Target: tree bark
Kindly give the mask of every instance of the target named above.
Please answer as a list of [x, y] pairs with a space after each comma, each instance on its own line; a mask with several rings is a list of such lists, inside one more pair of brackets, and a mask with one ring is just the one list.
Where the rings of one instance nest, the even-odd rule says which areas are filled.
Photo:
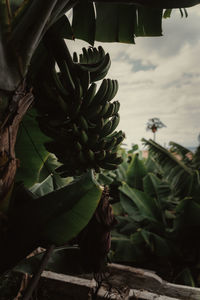
[[25, 81], [16, 89], [12, 96], [2, 92], [1, 94], [10, 98], [9, 104], [5, 110], [1, 118], [0, 131], [0, 211], [5, 211], [8, 205], [8, 200], [11, 193], [17, 168], [19, 163], [15, 155], [15, 146], [19, 125], [23, 117], [32, 103], [34, 99], [33, 95], [31, 90], [27, 91]]

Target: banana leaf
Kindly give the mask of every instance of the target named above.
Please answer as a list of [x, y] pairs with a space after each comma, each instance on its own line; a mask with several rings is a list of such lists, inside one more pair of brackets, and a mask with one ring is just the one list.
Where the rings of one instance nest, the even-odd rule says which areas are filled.
[[81, 1], [73, 8], [73, 12], [72, 29], [75, 37], [79, 39], [81, 39], [87, 42], [92, 45], [94, 45], [95, 35], [95, 29], [96, 25], [95, 24], [95, 12], [93, 3], [92, 3], [88, 1]]
[[[159, 223], [162, 219], [162, 215], [157, 202], [155, 198], [152, 198], [145, 193], [136, 189], [132, 188], [125, 183], [123, 183], [123, 185], [118, 189], [133, 202], [131, 202], [134, 208], [136, 206], [142, 217], [147, 219], [149, 221], [156, 222], [154, 223]], [[123, 207], [123, 197], [121, 203]]]
[[[32, 197], [28, 200], [22, 201], [21, 197], [17, 198], [14, 208], [10, 213], [10, 229], [5, 241], [0, 250], [0, 254], [3, 259], [0, 263], [0, 273], [15, 265], [22, 259], [39, 246], [45, 246], [52, 244], [59, 246], [64, 244], [71, 239], [77, 236], [77, 235], [87, 224], [91, 218], [97, 206], [102, 194], [102, 190], [95, 180], [92, 172], [89, 172], [74, 182], [64, 187], [36, 199]], [[13, 254], [12, 248], [16, 248]]]
[[[51, 255], [51, 256], [45, 269], [47, 271], [55, 272], [60, 274], [77, 275], [82, 274], [85, 272], [82, 266], [80, 249], [77, 247], [72, 247], [67, 246], [63, 247], [60, 247], [55, 249]], [[41, 253], [26, 259], [22, 260], [13, 270], [14, 271], [26, 274], [32, 275], [36, 273], [39, 268], [42, 259], [44, 254], [44, 251]]]
[[132, 217], [124, 216], [119, 216], [115, 219], [117, 219], [118, 223], [115, 227], [115, 230], [119, 233], [124, 235], [129, 236], [135, 232], [137, 231], [138, 226], [136, 222], [134, 221]]
[[185, 147], [184, 147], [181, 145], [172, 141], [170, 141], [169, 144], [171, 147], [170, 149], [172, 153], [173, 152], [178, 153], [183, 159], [188, 153], [192, 152], [190, 150]]
[[190, 198], [185, 198], [180, 202], [176, 208], [176, 219], [174, 224], [174, 228], [184, 230], [182, 229], [188, 227], [192, 228], [196, 226], [200, 228], [200, 203], [197, 203], [194, 199]]
[[170, 195], [171, 197], [171, 190], [168, 183], [160, 179], [155, 175], [152, 173], [148, 173], [143, 179], [144, 192], [150, 196], [153, 197], [155, 197], [160, 200], [168, 198]]
[[194, 287], [196, 286], [195, 283], [191, 270], [188, 268], [183, 269], [178, 275], [177, 275], [175, 279], [175, 283], [179, 283], [180, 285], [180, 283], [185, 285]]
[[188, 195], [192, 192], [191, 189], [193, 178], [194, 173], [192, 169], [187, 166], [166, 149], [152, 140], [150, 140], [142, 139], [142, 141], [148, 148], [150, 153], [154, 158], [160, 165], [163, 171], [165, 178], [168, 182], [170, 186], [174, 191], [175, 195], [183, 198], [184, 197]]
[[120, 203], [124, 211], [130, 216], [137, 222], [145, 221], [146, 217], [145, 215], [140, 213], [140, 211], [133, 201], [132, 201], [130, 197], [129, 197], [123, 193], [120, 193]]
[[135, 154], [128, 168], [127, 173], [127, 184], [131, 187], [141, 190], [143, 190], [143, 179], [147, 172], [142, 160], [139, 159], [138, 154]]
[[[133, 0], [121, 3], [97, 2], [95, 3], [96, 19], [94, 15], [93, 9], [90, 8], [91, 4], [92, 3], [83, 1], [81, 3], [74, 7], [73, 23], [75, 24], [75, 38], [79, 38], [84, 40], [93, 45], [95, 40], [103, 42], [115, 42], [130, 43], [134, 44], [134, 40], [135, 36], [162, 36], [162, 28], [163, 8], [168, 8], [168, 10], [164, 12], [164, 17], [170, 17], [170, 9], [175, 8], [191, 6], [199, 4], [199, 0], [187, 1], [151, 1], [149, 4], [149, 1], [141, 0], [141, 3]], [[91, 34], [88, 33], [91, 28]], [[84, 11], [83, 15], [80, 14]]]
[[158, 257], [165, 257], [169, 256], [171, 252], [168, 241], [164, 238], [154, 233], [148, 231], [144, 229], [141, 229], [139, 232], [144, 240], [146, 244], [150, 249], [152, 253], [156, 255]]
[[141, 244], [135, 245], [134, 244], [130, 239], [125, 237], [126, 236], [120, 235], [122, 236], [114, 237], [112, 239], [112, 251], [110, 256], [112, 261], [120, 263], [120, 262], [127, 263], [133, 262], [137, 263], [145, 261], [147, 259], [144, 247], [140, 247], [143, 242], [141, 238]]
[[22, 181], [26, 187], [30, 187], [37, 182], [40, 171], [45, 161], [49, 154], [45, 148], [44, 143], [50, 141], [50, 138], [44, 135], [41, 131], [36, 120], [37, 114], [35, 109], [31, 109], [26, 115], [23, 120], [20, 126], [18, 133], [16, 145], [16, 156], [19, 160], [20, 166], [17, 171], [16, 177], [16, 181]]

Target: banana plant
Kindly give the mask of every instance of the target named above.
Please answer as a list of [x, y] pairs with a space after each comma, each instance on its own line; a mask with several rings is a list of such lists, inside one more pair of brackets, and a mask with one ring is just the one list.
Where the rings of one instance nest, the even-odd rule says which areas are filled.
[[[152, 169], [148, 169], [149, 164], [148, 160], [139, 163], [143, 165], [143, 167], [138, 168], [138, 162], [133, 160], [128, 173], [133, 175], [119, 186], [120, 196], [120, 205], [123, 209], [118, 211], [118, 224], [113, 232], [111, 258], [115, 261], [129, 264], [140, 267], [154, 269], [165, 279], [174, 282], [193, 286], [198, 285], [199, 267], [199, 242], [196, 235], [199, 230], [200, 226], [199, 216], [200, 208], [198, 172], [193, 167], [192, 160], [190, 166], [186, 167], [184, 162], [179, 160], [167, 150], [151, 140], [143, 140], [149, 149], [149, 155], [155, 159], [150, 162], [156, 161], [156, 166], [152, 174]], [[187, 187], [181, 185], [181, 178], [186, 178], [184, 183]], [[172, 144], [184, 152], [185, 150], [174, 143]], [[137, 175], [137, 181], [132, 180], [134, 174]], [[169, 170], [173, 172], [173, 176], [169, 175]], [[160, 168], [156, 168], [159, 163]]]
[[[73, 94], [73, 101], [81, 98], [76, 96], [82, 91], [78, 80], [74, 87], [73, 77], [76, 72], [74, 66], [72, 74], [70, 73], [71, 67], [75, 65], [71, 60], [70, 68], [64, 64], [65, 58], [70, 62], [68, 50], [64, 55], [62, 49], [66, 49], [63, 38], [81, 38], [92, 44], [97, 40], [112, 41], [114, 35], [118, 41], [134, 42], [134, 35], [161, 35], [162, 8], [185, 7], [199, 4], [198, 0], [188, 1], [162, 1], [162, 5], [156, 1], [150, 2], [153, 9], [148, 12], [145, 7], [149, 7], [149, 1], [141, 1], [142, 7], [137, 7], [138, 1], [133, 1], [131, 5], [121, 7], [117, 4], [95, 3], [90, 1], [58, 0], [41, 1], [37, 0], [18, 1], [14, 0], [0, 0], [0, 130], [0, 205], [1, 209], [0, 220], [1, 257], [0, 268], [2, 272], [13, 265], [35, 247], [44, 241], [59, 244], [72, 237], [70, 231], [75, 235], [89, 220], [96, 207], [101, 194], [100, 188], [90, 176], [87, 192], [78, 195], [73, 204], [71, 202], [76, 193], [71, 197], [70, 191], [76, 186], [78, 191], [82, 181], [82, 177], [72, 185], [68, 185], [40, 197], [34, 196], [29, 189], [38, 179], [39, 171], [49, 155], [49, 150], [57, 155], [64, 168], [59, 170], [64, 176], [69, 175], [69, 160], [63, 147], [61, 155], [56, 149], [58, 120], [52, 116], [52, 107], [56, 108], [54, 112], [62, 121], [68, 109], [75, 114], [74, 106], [63, 101], [63, 95], [69, 97], [68, 90]], [[52, 99], [53, 106], [47, 107], [41, 90], [37, 93], [36, 79], [41, 71], [47, 66], [46, 61], [52, 66], [52, 61], [49, 57], [54, 59], [53, 66], [57, 63], [61, 72], [65, 73], [66, 83], [66, 91], [60, 84], [60, 75], [54, 73], [53, 89], [57, 97]], [[80, 73], [91, 74], [92, 81], [102, 79], [107, 74], [103, 67], [105, 62], [109, 66], [109, 55], [105, 55], [104, 59], [100, 64], [104, 72], [95, 73], [95, 67], [92, 73], [89, 65], [79, 59], [78, 64]], [[80, 226], [71, 231], [72, 222], [70, 216], [74, 214], [73, 208], [82, 208], [86, 202], [90, 210], [83, 210], [86, 214], [84, 218], [76, 216]], [[106, 137], [114, 131], [120, 118], [116, 116], [106, 123], [103, 133]], [[116, 151], [103, 164], [114, 168], [121, 162], [121, 158], [116, 157]], [[107, 24], [111, 30], [107, 31], [105, 38], [101, 30], [105, 14], [112, 24]], [[65, 14], [73, 7], [73, 20], [71, 26]], [[105, 80], [104, 85], [109, 85], [113, 90], [117, 90], [117, 82]], [[18, 187], [17, 180], [22, 180], [26, 186], [17, 193]], [[92, 167], [94, 167], [92, 148], [87, 148]], [[119, 145], [123, 138], [122, 132], [114, 139]], [[81, 138], [84, 145], [87, 139], [87, 134], [82, 130]], [[78, 175], [83, 171], [88, 174], [88, 165], [83, 165]], [[56, 199], [66, 211], [60, 212]], [[57, 211], [57, 218], [52, 213], [51, 209]], [[44, 114], [48, 117], [48, 121], [45, 125]], [[35, 106], [29, 114], [28, 110], [34, 104]], [[99, 157], [99, 163], [96, 167], [103, 166]], [[90, 93], [96, 88], [93, 83]], [[90, 117], [93, 113], [94, 106], [90, 110]], [[47, 87], [49, 76], [41, 81], [47, 81]], [[66, 134], [64, 125], [62, 134]], [[38, 139], [38, 146], [33, 142]], [[105, 98], [111, 101], [110, 95]], [[13, 256], [12, 248], [16, 248]], [[86, 84], [89, 77], [85, 76]], [[85, 122], [82, 117], [82, 127]], [[105, 152], [98, 154], [104, 156]], [[21, 122], [25, 115], [24, 123]], [[93, 14], [96, 8], [97, 14]], [[123, 10], [123, 16], [119, 12]], [[79, 107], [76, 102], [75, 108]], [[19, 171], [16, 178], [17, 168]], [[69, 121], [65, 119], [66, 125]], [[56, 41], [60, 42], [55, 46]], [[112, 13], [112, 18], [108, 17]], [[48, 200], [51, 205], [47, 205]], [[52, 76], [52, 72], [48, 73]], [[105, 104], [101, 109], [105, 108]]]

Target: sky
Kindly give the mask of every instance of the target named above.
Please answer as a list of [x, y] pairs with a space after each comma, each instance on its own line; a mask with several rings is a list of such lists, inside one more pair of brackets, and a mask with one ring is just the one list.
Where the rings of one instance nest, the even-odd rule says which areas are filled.
[[[198, 144], [198, 136], [200, 133], [200, 34], [199, 30], [200, 16], [200, 5], [188, 9], [188, 18], [181, 18], [179, 10], [174, 10], [170, 19], [163, 19], [163, 37], [139, 37], [135, 39], [136, 44], [132, 45], [117, 43], [98, 43], [96, 42], [94, 46], [102, 45], [105, 51], [110, 53], [111, 61], [111, 67], [106, 78], [117, 79], [119, 83], [119, 90], [114, 100], [120, 101], [120, 123], [117, 129], [125, 131], [126, 136], [124, 143], [129, 147], [133, 144], [138, 144], [141, 148], [141, 139], [144, 138], [148, 139], [153, 137], [151, 131], [146, 131], [146, 124], [149, 118], [158, 117], [167, 126], [158, 131], [156, 137], [156, 141], [166, 147], [171, 140], [186, 147], [196, 147]], [[69, 49], [81, 53], [81, 48], [90, 46], [82, 41], [77, 40], [67, 42]]]

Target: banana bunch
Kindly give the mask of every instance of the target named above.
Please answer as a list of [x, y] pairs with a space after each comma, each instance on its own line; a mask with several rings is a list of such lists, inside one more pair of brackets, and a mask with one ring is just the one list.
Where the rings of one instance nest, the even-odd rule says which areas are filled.
[[[45, 134], [53, 139], [45, 145], [48, 151], [54, 153], [58, 159], [63, 165], [56, 170], [64, 177], [78, 175], [89, 169], [94, 169], [98, 173], [101, 169], [115, 170], [122, 162], [122, 158], [116, 153], [125, 136], [122, 131], [116, 131], [120, 119], [119, 114], [120, 103], [117, 101], [112, 101], [118, 90], [118, 80], [104, 79], [98, 88], [95, 78], [99, 78], [108, 72], [108, 63], [102, 70], [102, 64], [106, 62], [108, 56], [104, 52], [102, 47], [85, 50], [78, 62], [75, 53], [73, 56], [73, 65], [69, 64], [66, 59], [59, 61], [59, 72], [56, 71], [55, 64], [48, 72], [45, 83], [39, 79], [38, 84], [42, 90], [43, 105], [48, 105], [48, 109], [38, 118], [40, 127]], [[54, 106], [57, 113], [54, 115]]]
[[99, 45], [98, 49], [93, 47], [89, 47], [87, 50], [84, 46], [84, 48], [82, 48], [82, 54], [79, 55], [79, 60], [76, 52], [74, 52], [73, 57], [73, 61], [78, 64], [78, 69], [80, 69], [84, 71], [88, 71], [90, 73], [91, 81], [92, 82], [97, 81], [102, 79], [106, 76], [111, 65], [111, 62], [110, 57], [108, 53], [106, 55], [104, 49], [100, 46]]

